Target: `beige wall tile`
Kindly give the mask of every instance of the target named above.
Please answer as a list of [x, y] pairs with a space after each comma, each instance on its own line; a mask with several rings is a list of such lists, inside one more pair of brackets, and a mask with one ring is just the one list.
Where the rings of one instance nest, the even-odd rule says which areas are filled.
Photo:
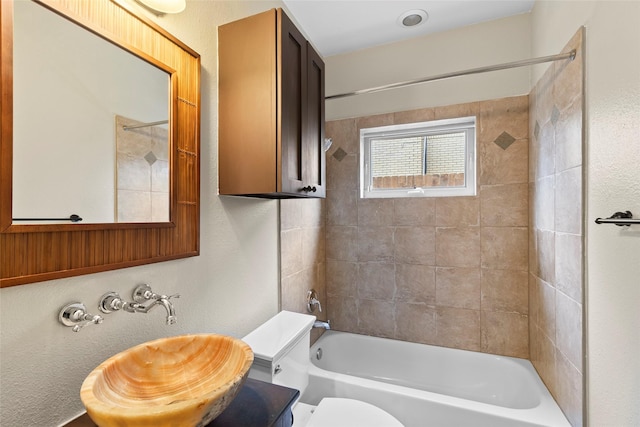
[[396, 264], [395, 276], [396, 286], [396, 293], [395, 297], [396, 301], [400, 301], [416, 303], [421, 303], [429, 305], [434, 305], [436, 301], [436, 271], [435, 267], [412, 264]]
[[512, 226], [527, 227], [529, 210], [528, 203], [528, 183], [520, 183], [516, 184], [492, 185], [481, 186], [480, 192], [481, 220], [481, 225], [486, 226]]
[[556, 251], [555, 246], [555, 240], [556, 232], [545, 230], [535, 230], [535, 236], [538, 250], [536, 254], [538, 270], [534, 273], [544, 281], [548, 283], [555, 284], [556, 259], [555, 255]]
[[325, 227], [315, 227], [311, 228], [302, 228], [302, 246], [301, 250], [302, 254], [302, 268], [308, 268], [313, 265], [319, 263], [323, 263], [325, 260]]
[[529, 340], [528, 319], [526, 315], [517, 313], [483, 311], [481, 315], [481, 349], [484, 352], [522, 358], [529, 358]]
[[529, 279], [528, 295], [529, 301], [529, 322], [537, 328], [539, 324], [539, 316], [538, 316], [540, 304], [540, 293], [539, 286], [537, 282], [539, 280], [536, 276], [531, 273], [528, 274]]
[[[583, 67], [582, 49], [576, 48], [576, 58], [572, 61], [560, 61], [553, 64], [555, 77], [553, 84], [553, 99], [556, 106], [560, 111], [564, 109], [577, 97], [581, 97], [582, 93]], [[567, 52], [580, 45], [581, 31], [579, 31], [569, 43], [563, 51]]]
[[516, 139], [524, 139], [528, 138], [528, 132], [529, 128], [528, 123], [529, 116], [528, 101], [528, 96], [513, 97], [486, 101], [480, 103], [480, 122], [479, 131], [477, 135], [479, 141], [488, 142], [492, 142], [505, 131]]
[[436, 225], [442, 227], [450, 227], [473, 226], [479, 225], [480, 207], [480, 202], [478, 197], [453, 197], [445, 198], [441, 197], [436, 199]]
[[582, 97], [577, 97], [566, 109], [562, 111], [559, 119], [555, 126], [556, 156], [556, 170], [560, 172], [582, 165]]
[[399, 198], [394, 200], [394, 216], [393, 225], [414, 226], [420, 226], [435, 225], [436, 221], [436, 199], [432, 198]]
[[481, 236], [481, 263], [483, 268], [496, 269], [508, 269], [528, 271], [528, 232], [527, 228], [521, 227], [482, 227]]
[[480, 266], [480, 227], [463, 227], [461, 228], [437, 228], [436, 233], [436, 265], [443, 267], [476, 267]]
[[389, 338], [393, 338], [395, 334], [395, 308], [392, 302], [386, 301], [358, 299], [358, 330], [363, 334]]
[[362, 262], [374, 261], [385, 262], [389, 262], [393, 261], [394, 255], [394, 227], [370, 227], [360, 226], [357, 230], [357, 236], [358, 254], [357, 259]]
[[510, 312], [522, 314], [528, 314], [529, 310], [529, 275], [526, 271], [498, 270], [482, 269], [481, 278], [481, 307], [483, 311], [493, 311]]
[[358, 243], [357, 239], [358, 235], [358, 228], [349, 226], [327, 226], [326, 243], [326, 255], [327, 259], [347, 261], [351, 261], [354, 262], [358, 260]]
[[559, 351], [563, 353], [578, 370], [582, 370], [582, 305], [572, 300], [561, 292], [556, 292], [556, 345]]
[[555, 176], [552, 175], [538, 180], [535, 183], [533, 198], [533, 211], [532, 224], [536, 229], [551, 230], [555, 230]]
[[398, 124], [415, 123], [426, 121], [430, 121], [435, 119], [435, 108], [424, 108], [422, 109], [412, 110], [394, 113], [394, 119], [393, 117], [394, 124]]
[[387, 114], [382, 114], [364, 117], [357, 118], [356, 120], [357, 132], [359, 136], [360, 129], [376, 127], [390, 125], [394, 124], [394, 113], [389, 113]]
[[325, 225], [325, 200], [313, 198], [305, 199], [295, 199], [300, 204], [301, 216], [300, 223], [301, 227], [320, 227]]
[[358, 264], [354, 262], [346, 262], [335, 260], [327, 260], [326, 267], [326, 273], [327, 281], [326, 285], [327, 289], [327, 294], [330, 296], [357, 297]]
[[582, 230], [582, 167], [577, 167], [560, 173], [556, 175], [555, 210], [555, 231], [577, 234], [581, 234]]
[[284, 230], [280, 233], [281, 237], [281, 276], [286, 277], [299, 271], [303, 268], [303, 231], [299, 229]]
[[479, 310], [480, 306], [481, 273], [479, 268], [441, 267], [436, 267], [436, 305], [440, 307], [452, 307]]
[[422, 304], [396, 302], [395, 306], [396, 328], [395, 338], [402, 340], [421, 343], [430, 344], [434, 342], [436, 338], [436, 310], [432, 307]]
[[518, 183], [528, 182], [528, 140], [524, 139], [515, 141], [505, 151], [493, 142], [478, 142], [479, 174], [479, 184], [484, 185]]
[[554, 76], [553, 69], [549, 68], [545, 74], [540, 79], [537, 83], [534, 89], [536, 98], [536, 110], [535, 115], [539, 123], [540, 127], [544, 126], [550, 119], [554, 105], [553, 94], [553, 80]]
[[583, 393], [582, 376], [581, 372], [574, 366], [560, 353], [557, 354], [557, 368], [556, 372], [557, 376], [556, 380], [557, 384], [555, 388], [556, 392], [554, 396], [558, 402], [567, 418], [573, 427], [578, 427], [583, 425], [582, 416], [582, 397]]
[[283, 231], [292, 229], [299, 228], [302, 222], [301, 215], [301, 205], [298, 200], [294, 199], [281, 199], [280, 202], [280, 230]]
[[393, 224], [394, 208], [394, 203], [393, 199], [360, 199], [357, 203], [358, 226], [383, 226]]
[[397, 263], [431, 265], [435, 265], [435, 227], [430, 227], [396, 227], [394, 238], [395, 252], [395, 260]]
[[579, 303], [583, 301], [582, 282], [582, 236], [570, 234], [556, 233], [555, 238], [556, 253], [555, 251], [556, 277], [555, 285], [557, 289], [561, 291]]
[[554, 174], [556, 170], [555, 160], [556, 156], [555, 129], [553, 124], [551, 121], [547, 121], [547, 123], [541, 126], [539, 134], [536, 140], [536, 146], [537, 162], [535, 166], [534, 175], [536, 179], [542, 178]]
[[341, 188], [331, 189], [327, 189], [327, 225], [345, 225], [356, 226], [358, 222], [358, 217], [357, 204], [358, 194], [357, 190], [346, 188]]
[[327, 153], [327, 156], [332, 156], [339, 147], [348, 154], [357, 154], [359, 151], [359, 138], [356, 126], [356, 119], [346, 119], [344, 120], [330, 121], [325, 124], [325, 136], [328, 138], [332, 138], [333, 142], [332, 145]]
[[554, 344], [549, 340], [547, 336], [543, 334], [539, 331], [536, 351], [536, 357], [532, 361], [541, 378], [554, 397], [557, 396], [557, 381], [556, 358], [556, 350]]
[[471, 102], [473, 103], [459, 104], [447, 106], [434, 107], [434, 117], [436, 120], [452, 118], [458, 118], [472, 116], [478, 116], [480, 111], [480, 102]]
[[395, 283], [395, 264], [389, 263], [360, 263], [358, 270], [357, 283], [358, 299], [393, 300], [396, 288]]
[[436, 344], [443, 346], [476, 351], [480, 351], [480, 311], [456, 308], [438, 307], [436, 320], [437, 324], [437, 329]]
[[318, 287], [316, 268], [308, 268], [297, 272], [289, 276], [281, 278], [281, 309], [297, 312], [307, 313], [306, 300], [307, 290]]
[[538, 279], [536, 282], [538, 299], [539, 307], [538, 305], [537, 313], [538, 323], [540, 331], [543, 334], [555, 345], [556, 333], [556, 290], [550, 285]]
[[327, 167], [326, 171], [327, 187], [327, 192], [331, 189], [341, 188], [355, 190], [357, 191], [359, 182], [358, 179], [358, 156], [355, 154], [348, 154], [341, 160], [337, 160], [333, 155], [327, 156]]
[[337, 296], [327, 296], [327, 316], [331, 321], [331, 328], [336, 330], [350, 332], [358, 332], [358, 315], [357, 300], [356, 298]]

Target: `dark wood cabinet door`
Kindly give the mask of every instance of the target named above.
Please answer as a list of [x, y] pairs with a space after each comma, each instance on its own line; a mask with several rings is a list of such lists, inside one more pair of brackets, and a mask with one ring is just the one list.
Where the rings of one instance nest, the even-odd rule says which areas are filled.
[[304, 133], [303, 157], [304, 161], [303, 179], [305, 186], [313, 188], [309, 195], [315, 197], [325, 197], [326, 189], [325, 179], [326, 157], [324, 149], [325, 131], [325, 103], [324, 99], [325, 93], [324, 81], [325, 77], [324, 63], [322, 59], [307, 41], [307, 97], [306, 101], [307, 111]]
[[280, 130], [278, 128], [281, 154], [277, 156], [281, 163], [281, 170], [279, 187], [281, 192], [290, 193], [302, 192], [305, 185], [303, 179], [303, 153], [304, 131], [307, 112], [307, 41], [286, 15], [278, 9], [280, 46], [278, 82], [280, 89], [279, 107], [280, 117]]

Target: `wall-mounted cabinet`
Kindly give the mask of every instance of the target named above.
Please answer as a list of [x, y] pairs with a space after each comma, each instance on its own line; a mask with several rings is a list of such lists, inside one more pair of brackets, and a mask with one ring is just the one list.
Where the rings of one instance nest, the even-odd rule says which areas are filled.
[[325, 196], [324, 105], [324, 62], [281, 9], [272, 10], [221, 26], [218, 31], [219, 75], [219, 191], [221, 195], [237, 195], [276, 198]]

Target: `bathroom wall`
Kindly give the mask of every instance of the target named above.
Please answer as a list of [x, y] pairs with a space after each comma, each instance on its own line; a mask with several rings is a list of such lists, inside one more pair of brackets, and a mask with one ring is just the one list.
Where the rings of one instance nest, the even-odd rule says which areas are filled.
[[[143, 10], [135, 1], [129, 1], [130, 5], [149, 17], [201, 54], [202, 73], [201, 100], [201, 221], [200, 256], [108, 272], [0, 289], [0, 425], [4, 427], [53, 426], [64, 424], [84, 410], [79, 398], [80, 385], [87, 374], [106, 358], [128, 347], [155, 338], [186, 333], [213, 332], [241, 337], [278, 312], [278, 240], [278, 202], [274, 201], [217, 196], [217, 25], [282, 5], [280, 1], [187, 1], [187, 9], [180, 14], [156, 16]], [[101, 294], [115, 290], [125, 297], [130, 297], [135, 285], [148, 282], [155, 291], [169, 294], [180, 293], [181, 297], [174, 300], [178, 324], [167, 326], [161, 307], [147, 314], [114, 313], [106, 316], [102, 325], [88, 327], [77, 334], [59, 324], [57, 319], [60, 308], [71, 301], [82, 301], [95, 314]]]
[[[325, 199], [285, 199], [280, 201], [280, 275], [281, 309], [314, 315], [321, 320], [327, 320], [327, 306], [325, 272]], [[307, 292], [312, 289], [316, 290], [323, 310], [310, 313], [307, 308]], [[322, 329], [313, 329], [312, 334], [312, 343], [321, 335]]]
[[[327, 156], [327, 235], [326, 240], [328, 313], [334, 329], [436, 345], [529, 358], [528, 321], [528, 183], [528, 96], [520, 96], [487, 101], [415, 110], [327, 122], [326, 133], [334, 142]], [[472, 197], [373, 199], [359, 199], [358, 194], [359, 128], [466, 116], [477, 116], [477, 141], [478, 193]], [[505, 138], [509, 143], [499, 145]]]
[[[637, 358], [640, 353], [640, 317], [638, 313], [640, 265], [640, 226], [624, 227], [594, 224], [595, 217], [607, 217], [618, 210], [631, 210], [636, 218], [640, 216], [640, 146], [637, 141], [640, 130], [640, 9], [640, 2], [628, 1], [536, 1], [531, 13], [532, 45], [533, 56], [559, 52], [582, 25], [586, 26], [585, 44], [585, 109], [583, 118], [586, 136], [583, 170], [584, 178], [584, 226], [585, 240], [584, 257], [586, 320], [584, 345], [586, 357], [582, 368], [587, 380], [586, 423], [592, 426], [640, 426], [640, 380], [640, 365]], [[534, 85], [549, 67], [535, 68], [532, 76]]]
[[583, 56], [582, 48], [583, 30], [579, 30], [562, 52], [577, 50], [576, 60], [553, 63], [530, 93], [530, 147], [529, 151], [530, 225], [529, 251], [530, 259], [529, 305], [530, 321], [529, 328], [531, 360], [545, 383], [574, 427], [583, 425], [583, 300], [584, 296], [582, 275], [583, 267], [583, 175], [582, 171], [583, 139]]

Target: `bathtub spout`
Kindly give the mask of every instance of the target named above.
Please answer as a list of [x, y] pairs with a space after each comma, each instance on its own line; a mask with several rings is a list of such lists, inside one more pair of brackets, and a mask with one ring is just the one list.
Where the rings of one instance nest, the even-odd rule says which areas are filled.
[[313, 328], [323, 328], [327, 330], [330, 330], [330, 322], [329, 320], [325, 321], [320, 321], [316, 320], [313, 325]]

